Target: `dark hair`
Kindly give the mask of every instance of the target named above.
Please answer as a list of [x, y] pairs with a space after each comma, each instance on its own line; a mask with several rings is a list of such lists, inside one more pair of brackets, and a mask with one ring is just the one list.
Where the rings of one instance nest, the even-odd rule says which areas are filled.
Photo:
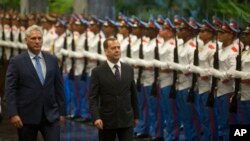
[[106, 49], [108, 48], [108, 42], [111, 41], [116, 41], [117, 39], [113, 37], [109, 37], [111, 38], [107, 38], [104, 42], [103, 45], [105, 50]]

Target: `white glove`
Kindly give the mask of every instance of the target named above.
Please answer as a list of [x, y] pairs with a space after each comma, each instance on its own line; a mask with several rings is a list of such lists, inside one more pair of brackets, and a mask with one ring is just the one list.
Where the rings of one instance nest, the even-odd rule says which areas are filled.
[[62, 48], [60, 51], [60, 54], [67, 56], [68, 56], [68, 51]]
[[100, 54], [96, 54], [95, 56], [97, 60], [103, 61], [107, 60], [106, 56]]
[[223, 79], [224, 79], [228, 78], [228, 76], [226, 72], [222, 72], [218, 70], [213, 68], [209, 68], [208, 72], [210, 73], [208, 74], [218, 78]]
[[239, 71], [235, 70], [230, 70], [226, 72], [228, 73], [227, 74], [231, 77], [234, 78], [238, 78], [249, 79], [250, 77], [250, 73], [246, 72]]
[[123, 58], [123, 61], [129, 64], [134, 65], [136, 64], [136, 60], [128, 57], [124, 57], [126, 58]]
[[168, 63], [170, 68], [175, 70], [182, 71], [184, 73], [188, 73], [189, 71], [189, 65], [184, 65], [173, 62], [170, 62]]
[[164, 62], [154, 59], [152, 62], [155, 67], [160, 67], [158, 68], [162, 67], [166, 67], [168, 65], [166, 64], [168, 63]]
[[12, 48], [17, 48], [17, 44], [14, 42], [9, 42], [9, 46]]
[[209, 75], [209, 70], [207, 68], [203, 68], [205, 69], [198, 67], [200, 66], [189, 65], [189, 71], [191, 72], [200, 74], [201, 76], [205, 76]]
[[137, 65], [140, 66], [149, 67], [153, 67], [154, 66], [152, 61], [145, 60], [139, 59], [137, 59], [136, 62]]

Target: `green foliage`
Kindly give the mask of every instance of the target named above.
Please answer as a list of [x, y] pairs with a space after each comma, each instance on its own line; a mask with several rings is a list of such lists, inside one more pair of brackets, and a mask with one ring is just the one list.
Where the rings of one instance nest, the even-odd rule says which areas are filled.
[[20, 1], [21, 0], [0, 0], [0, 8], [3, 10], [9, 10], [10, 9], [19, 10], [20, 3], [19, 5]]
[[49, 12], [53, 12], [62, 14], [67, 13], [71, 13], [72, 11], [72, 1], [74, 0], [49, 0]]
[[250, 18], [250, 9], [249, 5], [242, 3], [238, 3], [231, 1], [227, 2], [219, 0], [218, 0], [218, 4], [216, 8], [217, 10], [224, 19], [234, 18], [235, 19], [239, 19], [239, 18], [244, 21], [247, 21], [248, 18]]

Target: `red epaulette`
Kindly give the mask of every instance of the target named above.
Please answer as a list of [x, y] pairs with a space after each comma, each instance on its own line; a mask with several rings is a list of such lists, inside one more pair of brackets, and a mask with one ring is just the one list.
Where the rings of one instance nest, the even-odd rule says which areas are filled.
[[143, 40], [144, 43], [148, 43], [148, 41], [144, 39]]
[[189, 44], [190, 46], [195, 48], [196, 46], [196, 44], [195, 43], [191, 41]]
[[208, 48], [213, 49], [215, 49], [214, 45], [210, 44], [209, 43]]
[[170, 45], [174, 45], [175, 43], [172, 41], [169, 42]]
[[237, 53], [238, 51], [238, 49], [234, 46], [230, 49], [232, 49], [232, 51]]

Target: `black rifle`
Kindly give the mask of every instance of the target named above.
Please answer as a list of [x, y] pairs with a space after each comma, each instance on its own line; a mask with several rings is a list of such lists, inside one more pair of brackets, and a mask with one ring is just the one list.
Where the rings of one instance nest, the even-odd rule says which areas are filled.
[[129, 35], [128, 39], [129, 37], [129, 41], [127, 46], [126, 55], [127, 57], [131, 58], [131, 40]]
[[[86, 70], [87, 72], [88, 58], [86, 57], [84, 57], [84, 64], [81, 76], [81, 80], [86, 81], [87, 75]], [[86, 39], [85, 37], [84, 47], [84, 50], [87, 51], [89, 50], [88, 43], [88, 39], [87, 30], [85, 35]]]
[[[12, 47], [11, 47], [9, 60], [10, 59], [14, 56], [14, 48]], [[14, 40], [14, 36], [12, 30], [10, 33], [10, 40], [13, 44]]]
[[[178, 73], [177, 70], [173, 70], [173, 83], [170, 90], [169, 98], [174, 99], [176, 99], [176, 89], [177, 77]], [[173, 54], [174, 52], [174, 58], [173, 59], [174, 63], [179, 63], [178, 56], [178, 47], [177, 38], [175, 35], [175, 46]]]
[[[141, 79], [144, 67], [143, 66], [139, 66], [138, 71], [138, 76], [136, 86], [137, 84], [137, 89], [140, 93], [141, 89]], [[143, 39], [141, 36], [141, 42], [139, 48], [139, 59], [144, 59], [143, 50]]]
[[[75, 58], [73, 57], [71, 57], [71, 67], [69, 73], [69, 78], [70, 80], [74, 80], [75, 65]], [[71, 46], [72, 44], [72, 50], [73, 52], [77, 49], [75, 49], [75, 45], [74, 34], [72, 40]]]
[[[152, 85], [152, 88], [151, 93], [153, 96], [157, 96], [158, 94], [158, 84], [159, 84], [158, 80], [159, 74], [159, 69], [160, 71], [159, 67], [154, 67], [154, 81]], [[156, 38], [156, 46], [154, 50], [154, 57], [156, 60], [160, 60], [159, 52], [158, 41]]]
[[[206, 106], [212, 108], [214, 107], [214, 104], [215, 96], [217, 92], [218, 87], [217, 86], [218, 82], [218, 78], [217, 78], [213, 76], [212, 79], [211, 89], [208, 96], [206, 103]], [[219, 51], [218, 38], [218, 34], [216, 34], [216, 50], [214, 54], [213, 68], [217, 70], [219, 69]]]
[[[2, 66], [4, 66], [6, 58], [5, 50], [5, 46], [2, 46], [1, 48], [2, 50], [1, 63]], [[5, 33], [3, 29], [2, 34], [2, 40], [5, 41]]]
[[[239, 93], [240, 95], [241, 86], [240, 88], [241, 82], [241, 78], [235, 78], [235, 86], [234, 93], [231, 100], [229, 109], [230, 113], [237, 113], [237, 102]], [[240, 41], [239, 39], [239, 50], [238, 54], [236, 58], [236, 69], [237, 71], [241, 71], [242, 67], [241, 64], [242, 66], [241, 61], [241, 53], [242, 55]]]
[[[197, 85], [197, 83], [198, 77], [196, 73], [193, 73], [192, 76], [192, 84], [190, 89], [189, 90], [188, 96], [187, 98], [187, 102], [190, 103], [194, 103], [195, 93], [195, 89]], [[193, 64], [194, 66], [198, 66], [199, 64], [199, 59], [198, 57], [199, 53], [197, 37], [198, 38], [196, 35], [196, 47], [194, 53], [194, 57]]]
[[[97, 49], [97, 53], [100, 54], [101, 54], [102, 50], [101, 49], [101, 35], [99, 35], [99, 39]], [[97, 62], [97, 66], [100, 65], [100, 61], [98, 59]]]
[[[63, 54], [62, 57], [60, 68], [61, 73], [63, 74], [64, 63], [66, 58], [65, 54], [64, 56]], [[67, 50], [67, 34], [64, 39], [63, 48], [63, 49]]]
[[[18, 37], [18, 42], [21, 43], [22, 43], [22, 35], [20, 30]], [[18, 50], [18, 54], [19, 54], [23, 51], [22, 50], [19, 46]]]

